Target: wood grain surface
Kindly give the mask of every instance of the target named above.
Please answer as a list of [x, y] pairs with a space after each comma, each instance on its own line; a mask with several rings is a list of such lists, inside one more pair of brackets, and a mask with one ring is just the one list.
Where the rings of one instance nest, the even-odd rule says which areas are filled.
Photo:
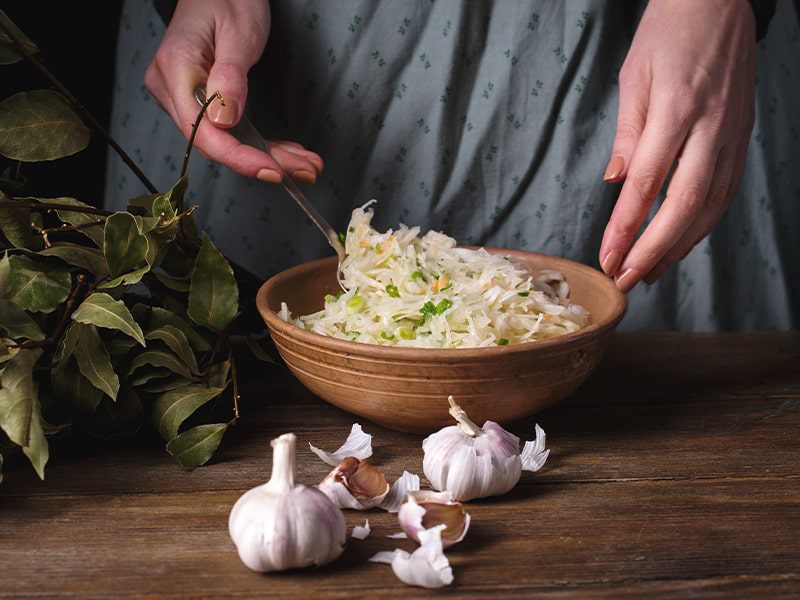
[[[313, 397], [279, 367], [246, 366], [241, 423], [229, 433], [212, 465], [189, 472], [179, 469], [153, 434], [108, 443], [77, 436], [55, 441], [45, 483], [39, 482], [22, 459], [9, 459], [0, 488], [0, 598], [221, 598], [226, 597], [369, 598], [414, 597], [669, 598], [796, 598], [800, 593], [800, 333], [730, 334], [618, 334], [597, 372], [569, 400], [535, 417], [547, 432], [552, 455], [540, 474], [524, 474], [520, 485], [506, 496], [468, 503], [474, 524], [465, 541], [447, 552], [456, 576], [451, 588], [431, 592], [401, 585], [387, 565], [367, 564], [366, 559], [378, 550], [413, 549], [412, 542], [383, 537], [399, 530], [395, 516], [378, 511], [345, 513], [349, 528], [369, 518], [374, 533], [364, 541], [350, 540], [342, 558], [327, 567], [273, 575], [254, 574], [241, 565], [227, 534], [227, 515], [234, 501], [245, 490], [269, 478], [269, 439], [289, 430], [298, 434], [298, 481], [315, 484], [329, 469], [307, 450], [306, 441], [333, 450], [346, 436], [353, 418]], [[421, 436], [388, 431], [364, 421], [364, 428], [375, 436], [373, 461], [392, 481], [405, 469], [422, 474]], [[534, 418], [509, 427], [527, 440], [531, 436]]]

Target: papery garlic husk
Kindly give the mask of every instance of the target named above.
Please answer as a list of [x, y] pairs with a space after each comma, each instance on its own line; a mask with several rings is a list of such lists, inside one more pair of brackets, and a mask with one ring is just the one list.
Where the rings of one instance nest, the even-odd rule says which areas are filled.
[[390, 564], [396, 576], [406, 584], [432, 589], [440, 588], [452, 583], [453, 579], [452, 569], [446, 556], [444, 555], [441, 534], [446, 526], [439, 526], [418, 532], [420, 547], [411, 554], [399, 549], [390, 552], [386, 551], [378, 553], [368, 560], [372, 562]]
[[239, 498], [232, 508], [229, 518], [229, 531], [240, 558], [253, 571], [269, 572], [329, 563], [342, 553], [346, 539], [346, 524], [341, 511], [321, 492], [313, 487], [295, 483], [295, 434], [284, 434], [271, 442], [273, 449], [273, 465], [271, 478], [267, 483], [251, 489]]
[[390, 487], [382, 473], [376, 468], [365, 461], [352, 457], [346, 457], [325, 478], [317, 487], [338, 507], [359, 510], [366, 510], [378, 506], [386, 497], [390, 491]]
[[458, 421], [458, 425], [446, 427], [426, 438], [422, 445], [424, 453], [423, 471], [434, 489], [451, 492], [455, 500], [463, 501], [506, 493], [516, 485], [520, 478], [522, 470], [538, 471], [550, 452], [544, 449], [545, 437], [543, 430], [536, 424], [537, 442], [526, 442], [524, 463], [520, 455], [519, 438], [502, 428], [498, 423], [487, 420], [481, 428], [471, 421], [450, 395], [450, 414]]
[[448, 491], [438, 493], [409, 493], [407, 501], [401, 507], [398, 514], [398, 519], [402, 530], [411, 538], [419, 542], [419, 534], [423, 531], [441, 525], [445, 526], [441, 533], [442, 547], [447, 548], [463, 540], [470, 526], [470, 516], [464, 509], [461, 503], [453, 501], [452, 496]]
[[364, 459], [369, 458], [372, 454], [371, 435], [364, 432], [359, 423], [354, 423], [346, 440], [342, 446], [333, 453], [329, 453], [316, 447], [309, 442], [309, 448], [322, 460], [328, 464], [335, 467], [346, 457], [354, 457], [358, 459]]
[[358, 525], [354, 526], [351, 535], [351, 537], [356, 539], [363, 540], [367, 538], [371, 533], [371, 527], [367, 518], [364, 525]]

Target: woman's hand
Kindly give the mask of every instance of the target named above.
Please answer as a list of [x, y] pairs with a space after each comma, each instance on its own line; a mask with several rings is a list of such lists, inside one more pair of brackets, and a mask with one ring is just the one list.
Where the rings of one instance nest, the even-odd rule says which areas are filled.
[[[618, 287], [626, 293], [642, 279], [651, 284], [670, 267], [682, 259], [721, 219], [740, 183], [754, 114], [755, 58], [755, 20], [750, 4], [745, 0], [649, 0], [619, 77], [620, 101], [614, 150], [603, 179], [609, 182], [625, 181], [604, 235], [599, 257], [604, 272], [614, 276]], [[664, 203], [634, 245], [633, 241], [677, 158], [678, 164], [673, 173]]]
[[321, 157], [293, 142], [269, 141], [271, 156], [254, 148], [240, 143], [225, 130], [240, 121], [247, 96], [247, 73], [262, 55], [269, 34], [270, 18], [267, 0], [180, 0], [159, 48], [145, 75], [145, 85], [158, 103], [173, 119], [187, 139], [199, 110], [194, 95], [195, 87], [206, 82], [209, 93], [218, 90], [224, 99], [224, 106], [216, 101], [211, 104], [195, 138], [195, 146], [206, 158], [222, 164], [241, 174], [276, 183], [280, 181], [278, 166], [297, 180], [313, 183], [323, 167]]

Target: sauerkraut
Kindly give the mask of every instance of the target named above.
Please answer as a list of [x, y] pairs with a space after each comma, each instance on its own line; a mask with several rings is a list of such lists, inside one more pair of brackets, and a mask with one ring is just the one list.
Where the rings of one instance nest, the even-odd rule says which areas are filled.
[[533, 274], [508, 258], [479, 249], [458, 248], [454, 239], [440, 232], [430, 231], [420, 237], [420, 228], [401, 225], [396, 231], [378, 232], [371, 225], [373, 200], [353, 211], [345, 239], [346, 258], [342, 265], [344, 285], [349, 291], [326, 296], [322, 310], [308, 315], [293, 317], [286, 303], [282, 303], [280, 315], [284, 320], [319, 334], [352, 341], [391, 346], [438, 348], [466, 348], [509, 345], [556, 337], [579, 329], [589, 323], [590, 315], [586, 309], [569, 301], [569, 287], [560, 272], [548, 270]]

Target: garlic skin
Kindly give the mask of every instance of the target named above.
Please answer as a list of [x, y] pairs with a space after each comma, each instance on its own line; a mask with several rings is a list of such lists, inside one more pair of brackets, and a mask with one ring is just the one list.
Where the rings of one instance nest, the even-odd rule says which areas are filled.
[[372, 436], [364, 432], [359, 423], [354, 423], [351, 428], [351, 431], [343, 445], [333, 453], [329, 453], [316, 447], [309, 442], [309, 448], [313, 452], [322, 460], [331, 466], [337, 466], [341, 461], [350, 456], [360, 459], [364, 459], [369, 458], [372, 454]]
[[451, 492], [454, 500], [463, 501], [506, 493], [516, 485], [520, 478], [523, 467], [527, 470], [538, 470], [544, 463], [549, 452], [544, 450], [544, 432], [536, 425], [537, 437], [536, 443], [528, 442], [525, 448], [526, 452], [524, 465], [520, 457], [519, 438], [492, 421], [486, 421], [482, 428], [471, 421], [450, 395], [450, 413], [459, 424], [446, 427], [426, 438], [422, 445], [424, 453], [423, 471], [434, 489]]
[[295, 483], [295, 434], [283, 434], [271, 442], [273, 449], [273, 468], [269, 482], [251, 489], [240, 497], [234, 505], [229, 516], [229, 532], [241, 560], [250, 569], [260, 572], [270, 572], [326, 564], [334, 560], [342, 553], [346, 539], [346, 524], [341, 511], [322, 493], [313, 487]]
[[437, 589], [451, 584], [453, 580], [453, 574], [447, 558], [443, 552], [441, 533], [445, 526], [441, 525], [433, 528], [421, 531], [419, 535], [420, 547], [411, 554], [399, 549], [392, 551], [379, 552], [368, 560], [372, 562], [390, 564], [396, 576], [406, 584], [431, 589]]
[[317, 487], [338, 508], [347, 508], [357, 510], [367, 510], [377, 506], [386, 498], [390, 491], [390, 487], [382, 473], [376, 468], [365, 461], [354, 457], [347, 457], [342, 460], [322, 481]]
[[408, 536], [420, 543], [419, 533], [440, 525], [446, 526], [441, 532], [442, 548], [447, 548], [463, 540], [469, 530], [470, 522], [470, 515], [464, 509], [461, 503], [453, 501], [452, 496], [449, 492], [434, 493], [430, 492], [408, 494], [408, 501], [402, 505], [398, 514], [398, 518], [401, 528]]

